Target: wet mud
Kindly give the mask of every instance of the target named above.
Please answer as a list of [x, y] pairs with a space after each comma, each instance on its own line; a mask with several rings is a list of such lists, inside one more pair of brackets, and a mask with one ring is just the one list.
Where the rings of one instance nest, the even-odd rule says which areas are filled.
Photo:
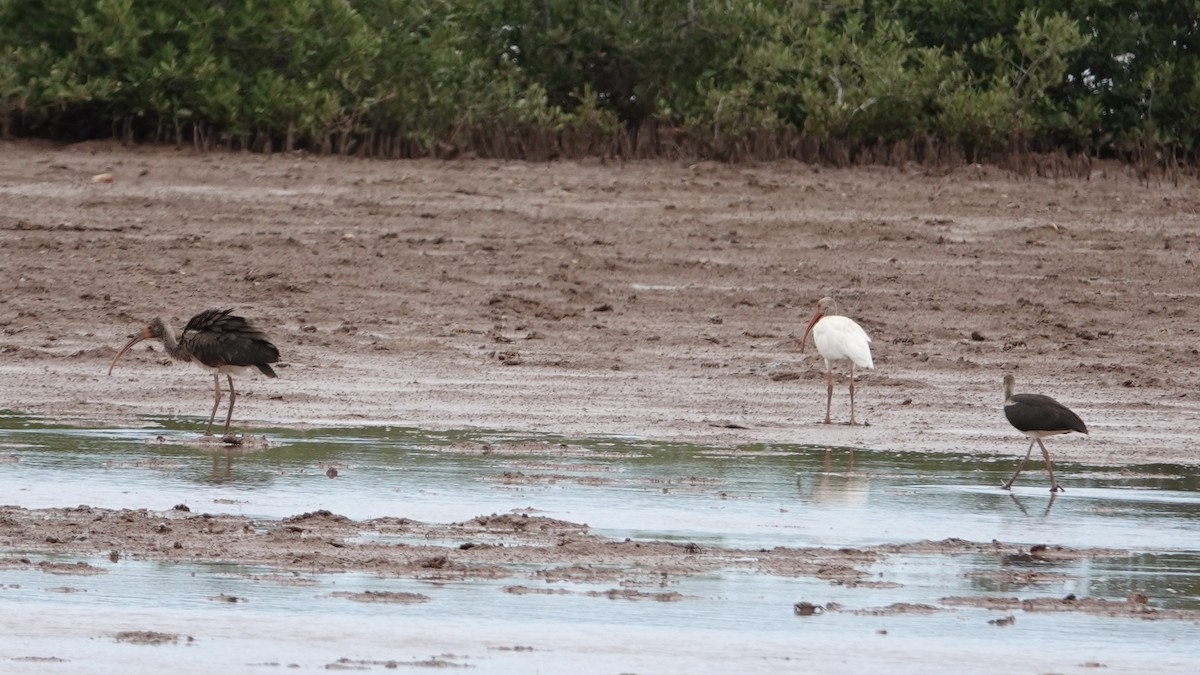
[[[1001, 377], [1014, 372], [1018, 390], [1050, 394], [1082, 415], [1092, 434], [1048, 441], [1054, 457], [1121, 466], [1195, 460], [1190, 421], [1199, 418], [1196, 319], [1199, 198], [1192, 184], [1143, 183], [1120, 167], [1099, 165], [1089, 180], [1014, 177], [987, 167], [833, 170], [796, 164], [628, 163], [377, 162], [285, 155], [212, 154], [95, 144], [64, 147], [6, 142], [0, 148], [0, 340], [0, 374], [8, 385], [0, 406], [44, 416], [125, 425], [144, 415], [205, 416], [211, 408], [210, 380], [188, 364], [172, 364], [152, 342], [131, 351], [109, 378], [103, 375], [118, 346], [156, 315], [179, 328], [194, 312], [229, 305], [261, 327], [283, 351], [278, 380], [241, 376], [234, 432], [264, 421], [302, 428], [336, 423], [503, 429], [572, 436], [613, 434], [731, 446], [748, 443], [806, 442], [893, 450], [1021, 453], [1026, 446], [1000, 413]], [[824, 364], [798, 341], [816, 300], [829, 294], [872, 335], [876, 369], [859, 373], [858, 400], [863, 425], [823, 424]], [[833, 421], [848, 420], [846, 371], [838, 368]], [[112, 183], [91, 183], [96, 173], [112, 173]]]
[[[68, 495], [23, 477], [46, 474], [17, 435], [0, 447], [0, 467], [14, 476], [0, 502], [0, 575], [49, 581], [37, 588], [0, 580], [0, 597], [21, 597], [38, 621], [0, 620], [0, 658], [21, 673], [53, 665], [190, 670], [172, 655], [146, 661], [121, 650], [202, 650], [210, 667], [369, 669], [481, 667], [487, 671], [686, 672], [707, 667], [772, 672], [804, 664], [821, 672], [926, 672], [929, 662], [957, 662], [965, 672], [990, 672], [984, 654], [1025, 669], [1189, 672], [1195, 656], [1177, 638], [1199, 621], [1192, 576], [1147, 595], [1138, 575], [1166, 576], [1195, 559], [1194, 540], [1195, 423], [1200, 417], [1195, 265], [1200, 253], [1200, 200], [1193, 185], [1145, 184], [1119, 167], [1099, 165], [1089, 180], [1013, 177], [986, 167], [834, 170], [792, 164], [376, 162], [289, 155], [197, 154], [171, 149], [0, 143], [0, 409], [79, 429], [78, 446], [96, 429], [170, 425], [136, 440], [143, 450], [78, 465], [115, 483], [136, 474], [201, 476], [219, 495], [191, 505], [129, 488], [130, 508], [103, 508], [74, 482]], [[421, 448], [425, 455], [476, 467], [478, 489], [550, 501], [567, 491], [613, 491], [612, 507], [598, 527], [529, 508], [432, 518], [421, 497], [450, 508], [444, 484], [390, 486], [413, 499], [366, 518], [307, 505], [364, 476], [363, 459], [340, 450], [270, 467], [281, 434], [334, 438], [362, 427], [505, 431], [535, 439], [450, 441]], [[967, 473], [942, 486], [914, 468], [899, 481], [872, 453], [951, 454], [1015, 464], [1027, 442], [1004, 421], [999, 383], [1014, 372], [1018, 391], [1050, 394], [1082, 415], [1092, 433], [1048, 440], [1059, 479], [1109, 540], [1080, 542], [1033, 464], [1020, 477], [1010, 504], [975, 498], [986, 477]], [[178, 327], [200, 309], [229, 306], [254, 320], [283, 352], [278, 380], [238, 377], [237, 448], [196, 435], [211, 408], [210, 377], [147, 343], [104, 375], [117, 347], [155, 315]], [[721, 462], [788, 461], [798, 445], [829, 449], [823, 466], [786, 464], [792, 491], [761, 528], [787, 543], [751, 547], [721, 538], [728, 514], [764, 501], [757, 477], [738, 483], [691, 467], [668, 472], [624, 465], [631, 451], [571, 441], [606, 437], [694, 445], [694, 456]], [[871, 334], [876, 369], [857, 373], [858, 425], [824, 424], [825, 374], [819, 357], [799, 340], [816, 300], [829, 294]], [[127, 608], [107, 624], [80, 617], [158, 575], [195, 585], [203, 610], [169, 592], [163, 609]], [[294, 593], [338, 608], [317, 629], [276, 631], [269, 619], [298, 614]], [[428, 627], [396, 647], [367, 614], [422, 612]], [[984, 515], [977, 533], [935, 534], [941, 506]], [[880, 530], [869, 508], [911, 508], [934, 525]], [[648, 494], [698, 501], [646, 523], [638, 511]], [[1121, 577], [1099, 597], [1065, 592], [1091, 569]], [[314, 474], [329, 488], [303, 486], [271, 505], [273, 479]], [[1055, 654], [1011, 655], [995, 635], [1053, 646]], [[1151, 661], [1109, 643], [1114, 625], [1156, 653]], [[846, 371], [835, 370], [834, 422], [849, 419]], [[715, 604], [746, 629], [725, 635], [709, 618]], [[777, 635], [782, 619], [820, 632], [798, 652], [792, 623]], [[608, 622], [598, 643], [574, 638], [589, 621]], [[1159, 531], [1139, 532], [1131, 514], [1146, 509]], [[969, 623], [956, 646], [928, 642]], [[197, 471], [187, 453], [212, 454], [212, 470]], [[679, 538], [665, 523], [679, 521], [704, 536]], [[890, 640], [875, 651], [847, 640]], [[267, 612], [242, 619], [207, 612]], [[344, 644], [344, 655], [306, 645]], [[268, 503], [272, 516], [241, 513]], [[797, 542], [817, 531], [825, 546]]]
[[[618, 540], [590, 533], [588, 526], [549, 518], [514, 514], [481, 516], [461, 523], [435, 524], [394, 517], [357, 521], [322, 510], [277, 520], [191, 513], [179, 509], [163, 513], [83, 507], [63, 509], [29, 509], [0, 506], [0, 538], [6, 549], [51, 556], [108, 554], [112, 559], [181, 563], [228, 562], [259, 565], [278, 570], [287, 584], [294, 584], [305, 576], [352, 572], [437, 583], [474, 579], [505, 580], [505, 592], [515, 594], [577, 592], [545, 584], [570, 583], [612, 585], [607, 591], [577, 591], [593, 597], [633, 600], [682, 601], [680, 592], [645, 590], [682, 578], [734, 571], [817, 579], [827, 584], [888, 590], [903, 584], [872, 582], [873, 569], [893, 555], [988, 556], [1004, 567], [1042, 562], [1052, 575], [1056, 563], [1083, 560], [1124, 560], [1132, 554], [1128, 550], [1015, 545], [951, 540], [837, 549], [823, 547], [743, 549], [661, 541]], [[1093, 598], [1049, 598], [945, 597], [939, 606], [905, 603], [852, 611], [874, 615], [944, 611], [961, 606], [1024, 612], [1067, 612], [1200, 622], [1200, 610], [1156, 610], [1144, 595], [1132, 594], [1123, 603]], [[51, 575], [88, 576], [105, 572], [87, 563], [55, 564], [8, 556], [3, 562], [4, 569], [36, 569]], [[423, 603], [431, 599], [421, 593], [335, 592], [330, 596], [366, 603]], [[388, 542], [388, 538], [442, 542], [425, 544]], [[1026, 576], [1019, 583], [1034, 585], [1036, 580]], [[842, 610], [836, 603], [823, 608], [828, 611]]]

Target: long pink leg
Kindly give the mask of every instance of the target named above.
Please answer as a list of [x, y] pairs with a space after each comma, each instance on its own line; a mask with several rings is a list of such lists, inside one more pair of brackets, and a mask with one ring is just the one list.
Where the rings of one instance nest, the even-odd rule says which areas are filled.
[[850, 425], [856, 425], [855, 414], [855, 372], [854, 368], [855, 368], [853, 361], [850, 361], [850, 368], [851, 373], [850, 384], [850, 400], [851, 406]]
[[1022, 459], [1016, 471], [1010, 479], [1003, 485], [1002, 489], [1010, 489], [1012, 484], [1023, 469], [1031, 454], [1035, 442], [1039, 442], [1036, 437], [1031, 439], [1031, 442], [1027, 454], [1024, 459]]
[[1065, 491], [1057, 482], [1053, 472], [1052, 465], [1048, 451], [1041, 440], [1042, 439], [1036, 439], [1039, 446], [1040, 446], [1044, 456], [1047, 470], [1049, 474], [1051, 482], [1051, 492]]
[[826, 417], [824, 421], [825, 424], [831, 424], [831, 402], [833, 391], [833, 378], [831, 364], [827, 368], [827, 408]]
[[207, 436], [212, 436], [211, 430], [217, 409], [222, 398], [222, 395], [219, 384], [219, 377], [217, 372], [213, 370], [214, 386], [214, 405], [210, 415], [210, 419], [204, 435]]
[[232, 412], [236, 398], [236, 393], [231, 376], [227, 374], [227, 378], [229, 385], [230, 399], [228, 411], [223, 434], [224, 436], [228, 436], [232, 416]]

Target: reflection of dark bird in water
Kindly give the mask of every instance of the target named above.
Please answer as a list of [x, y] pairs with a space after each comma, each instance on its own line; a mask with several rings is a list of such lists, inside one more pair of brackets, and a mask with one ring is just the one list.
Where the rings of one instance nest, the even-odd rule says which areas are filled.
[[222, 397], [219, 376], [224, 373], [229, 385], [229, 406], [223, 434], [229, 442], [229, 429], [236, 396], [231, 374], [239, 373], [248, 367], [255, 367], [267, 377], [275, 378], [276, 374], [269, 364], [279, 362], [279, 351], [262, 332], [255, 328], [243, 317], [232, 315], [232, 309], [220, 310], [207, 310], [191, 317], [177, 341], [171, 328], [159, 317], [146, 324], [141, 334], [135, 336], [115, 355], [109, 370], [110, 375], [118, 359], [135, 344], [146, 339], [160, 340], [167, 354], [177, 361], [196, 361], [200, 366], [212, 371], [215, 399], [205, 435], [210, 437], [213, 422]]
[[[1020, 511], [1026, 517], [1031, 516], [1028, 510], [1018, 497], [1010, 492], [1009, 496]], [[1044, 518], [1049, 516], [1057, 498], [1057, 493], [1053, 491], [1046, 505], [1042, 517]]]
[[1088, 434], [1088, 430], [1079, 416], [1052, 398], [1037, 394], [1012, 394], [1016, 379], [1010, 374], [1004, 376], [1004, 411], [1009, 422], [1017, 429], [1032, 439], [1026, 455], [1011, 478], [1004, 484], [1003, 489], [1010, 489], [1013, 482], [1024, 467], [1030, 456], [1035, 443], [1041, 448], [1050, 478], [1052, 492], [1061, 491], [1062, 487], [1057, 482], [1054, 475], [1050, 455], [1041, 439], [1048, 436], [1076, 432]]

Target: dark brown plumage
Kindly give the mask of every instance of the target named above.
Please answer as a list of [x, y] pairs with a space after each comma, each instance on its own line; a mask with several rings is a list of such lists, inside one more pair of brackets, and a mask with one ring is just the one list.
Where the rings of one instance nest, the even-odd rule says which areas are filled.
[[1079, 416], [1065, 406], [1050, 397], [1038, 394], [1014, 394], [1015, 378], [1010, 374], [1004, 377], [1004, 410], [1007, 419], [1015, 428], [1031, 438], [1030, 445], [1026, 455], [1011, 478], [1004, 484], [1003, 489], [1010, 489], [1013, 482], [1024, 467], [1030, 456], [1035, 443], [1041, 447], [1051, 482], [1051, 492], [1064, 490], [1056, 481], [1048, 451], [1041, 439], [1048, 436], [1076, 432], [1088, 434], [1086, 426]]
[[231, 314], [232, 309], [203, 311], [191, 317], [177, 341], [171, 328], [160, 318], [153, 319], [118, 352], [110, 366], [109, 375], [119, 358], [136, 343], [148, 339], [159, 339], [169, 357], [179, 361], [195, 361], [203, 367], [212, 370], [215, 399], [205, 435], [210, 435], [213, 422], [222, 396], [218, 376], [225, 373], [229, 386], [230, 401], [223, 435], [228, 436], [236, 394], [231, 375], [253, 366], [269, 378], [277, 376], [269, 364], [279, 362], [280, 352], [261, 331], [251, 325], [245, 318]]

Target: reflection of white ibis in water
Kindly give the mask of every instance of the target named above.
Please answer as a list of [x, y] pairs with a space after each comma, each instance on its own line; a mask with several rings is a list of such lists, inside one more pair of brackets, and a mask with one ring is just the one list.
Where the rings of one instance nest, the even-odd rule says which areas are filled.
[[860, 325], [847, 317], [838, 315], [836, 302], [829, 296], [820, 300], [802, 338], [802, 351], [811, 332], [818, 352], [825, 361], [827, 372], [827, 409], [824, 424], [831, 424], [830, 414], [833, 386], [832, 363], [843, 359], [850, 361], [850, 425], [856, 424], [855, 415], [855, 391], [854, 376], [855, 366], [873, 369], [873, 363], [870, 348], [871, 339]]
[[1041, 448], [1051, 482], [1051, 491], [1055, 492], [1063, 490], [1055, 479], [1049, 454], [1041, 439], [1048, 436], [1076, 432], [1088, 434], [1086, 426], [1078, 415], [1052, 398], [1044, 395], [1034, 394], [1012, 394], [1016, 379], [1010, 374], [1004, 376], [1004, 412], [1009, 422], [1017, 429], [1032, 439], [1026, 455], [1011, 478], [1004, 484], [1003, 489], [1010, 489], [1013, 482], [1024, 467], [1030, 456], [1035, 443]]
[[207, 310], [191, 317], [177, 341], [172, 329], [159, 317], [146, 324], [141, 334], [135, 336], [115, 355], [109, 370], [110, 375], [118, 359], [135, 344], [146, 339], [160, 340], [167, 354], [177, 361], [195, 361], [213, 373], [215, 401], [205, 435], [211, 435], [212, 425], [222, 397], [219, 376], [225, 374], [229, 385], [229, 408], [224, 428], [224, 436], [228, 435], [236, 395], [231, 376], [249, 367], [255, 367], [268, 377], [275, 378], [276, 374], [269, 364], [279, 362], [279, 351], [262, 332], [255, 328], [243, 317], [231, 315], [232, 309], [220, 310]]

